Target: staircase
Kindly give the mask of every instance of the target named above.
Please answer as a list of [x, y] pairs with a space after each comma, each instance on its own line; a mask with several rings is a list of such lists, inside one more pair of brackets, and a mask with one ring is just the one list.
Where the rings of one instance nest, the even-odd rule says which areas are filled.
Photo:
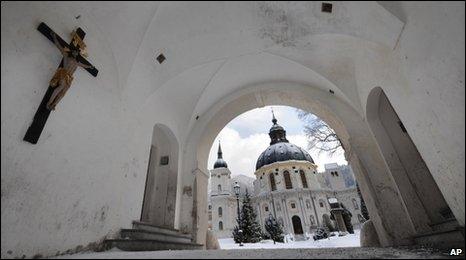
[[203, 249], [203, 245], [194, 243], [192, 242], [191, 235], [187, 234], [183, 234], [177, 230], [159, 227], [146, 223], [138, 221], [133, 221], [133, 229], [121, 229], [120, 234], [120, 238], [105, 240], [105, 247], [110, 248], [115, 247], [124, 251], [145, 251], [168, 250], [186, 250]]
[[464, 248], [464, 242], [465, 244], [464, 235], [464, 228], [459, 226], [457, 220], [451, 220], [431, 226], [432, 230], [433, 231], [418, 235], [414, 237], [416, 244], [424, 245], [432, 247], [441, 248]]
[[294, 240], [297, 241], [305, 241], [306, 239], [306, 237], [304, 235], [300, 234], [295, 234], [294, 236]]

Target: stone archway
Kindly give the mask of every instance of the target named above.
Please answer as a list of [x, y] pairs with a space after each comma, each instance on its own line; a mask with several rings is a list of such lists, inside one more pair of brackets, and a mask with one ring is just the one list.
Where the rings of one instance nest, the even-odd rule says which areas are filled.
[[153, 129], [153, 133], [147, 172], [146, 182], [142, 209], [140, 221], [156, 226], [170, 228], [174, 228], [175, 208], [177, 189], [178, 161], [178, 143], [174, 135], [167, 126], [160, 124], [156, 124]]
[[[183, 175], [184, 183], [199, 185], [199, 180], [205, 179], [203, 186], [207, 187], [207, 159], [210, 148], [216, 136], [227, 123], [237, 116], [251, 109], [268, 105], [286, 105], [309, 111], [326, 121], [337, 133], [345, 148], [345, 157], [352, 166], [362, 191], [368, 202], [368, 209], [371, 213], [377, 231], [383, 246], [410, 244], [411, 243], [407, 216], [400, 199], [395, 191], [397, 188], [390, 178], [389, 170], [385, 165], [367, 125], [361, 115], [343, 99], [337, 98], [321, 89], [293, 82], [269, 82], [247, 86], [236, 92], [227, 96], [207, 111], [193, 129], [187, 139], [185, 167], [191, 170], [194, 175]], [[193, 223], [188, 214], [193, 209], [189, 207], [189, 198], [185, 196], [186, 202], [180, 208], [180, 227], [188, 229]], [[201, 226], [203, 219], [207, 219], [207, 213], [201, 212], [196, 209], [203, 208], [193, 203], [197, 214], [195, 225]], [[207, 191], [197, 193], [195, 200], [199, 202], [207, 199]], [[204, 241], [203, 232], [197, 232], [194, 236], [196, 241]], [[192, 230], [203, 230], [199, 227]], [[195, 183], [194, 178], [200, 177]]]
[[294, 215], [292, 218], [292, 222], [294, 234], [297, 235], [302, 235], [303, 233], [303, 229], [302, 225], [301, 220], [298, 215]]

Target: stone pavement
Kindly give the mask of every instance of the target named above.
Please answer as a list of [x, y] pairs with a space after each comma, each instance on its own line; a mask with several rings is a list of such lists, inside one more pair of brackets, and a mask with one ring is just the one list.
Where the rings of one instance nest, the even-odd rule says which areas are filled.
[[464, 254], [461, 256], [449, 256], [449, 250], [442, 251], [424, 248], [375, 248], [347, 247], [345, 248], [328, 248], [296, 249], [246, 249], [224, 250], [184, 250], [162, 251], [152, 251], [126, 252], [114, 249], [109, 251], [96, 253], [94, 252], [60, 256], [55, 258], [64, 259], [105, 259], [109, 258], [118, 259], [125, 259], [129, 258], [142, 259], [343, 259], [341, 258], [372, 259], [396, 258], [405, 259], [464, 259]]

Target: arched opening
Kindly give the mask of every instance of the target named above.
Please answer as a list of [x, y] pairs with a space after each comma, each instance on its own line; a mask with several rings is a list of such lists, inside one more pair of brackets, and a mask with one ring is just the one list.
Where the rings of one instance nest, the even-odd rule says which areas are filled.
[[292, 222], [294, 234], [297, 235], [303, 234], [303, 230], [301, 221], [300, 217], [295, 215], [295, 216], [292, 217]]
[[222, 190], [220, 183], [217, 187], [218, 192], [221, 192]]
[[271, 173], [269, 175], [270, 183], [271, 191], [275, 191], [276, 189], [276, 185], [274, 175], [275, 174]]
[[223, 213], [222, 207], [219, 207], [218, 210], [218, 217], [222, 217]]
[[291, 179], [290, 174], [288, 171], [284, 171], [283, 173], [285, 184], [286, 189], [292, 189], [293, 187]]
[[370, 93], [368, 97], [367, 108], [367, 116], [370, 127], [377, 141], [380, 150], [395, 182], [398, 186], [402, 198], [416, 233], [423, 233], [438, 229], [444, 222], [457, 222], [417, 148], [410, 136], [408, 131], [394, 109], [385, 93], [380, 87], [376, 87]]
[[218, 227], [219, 225], [219, 230], [223, 230], [223, 223], [224, 222], [220, 221]]
[[160, 124], [156, 124], [153, 129], [153, 133], [148, 165], [142, 211], [140, 221], [157, 226], [170, 228], [174, 228], [175, 210], [177, 187], [178, 165], [178, 143], [175, 136], [167, 126]]
[[[293, 82], [267, 82], [245, 87], [241, 90], [226, 96], [218, 103], [209, 108], [191, 132], [188, 141], [187, 155], [192, 157], [185, 161], [187, 169], [197, 169], [195, 177], [206, 178], [202, 175], [208, 172], [207, 162], [209, 152], [215, 138], [223, 127], [235, 117], [249, 110], [267, 105], [283, 105], [292, 106], [313, 113], [327, 123], [337, 134], [345, 150], [345, 158], [352, 167], [357, 181], [360, 185], [361, 192], [367, 201], [367, 207], [382, 245], [386, 246], [395, 245], [404, 245], [412, 243], [409, 222], [401, 200], [394, 191], [398, 188], [390, 179], [388, 168], [382, 163], [382, 159], [375, 142], [363, 117], [357, 113], [353, 107], [347, 103], [345, 97], [337, 98], [319, 89]], [[180, 208], [180, 226], [188, 226], [192, 223], [188, 213], [192, 209], [188, 206]], [[294, 187], [291, 185], [292, 177], [288, 178], [286, 173], [282, 172], [283, 176], [280, 180], [283, 186]], [[205, 241], [201, 232], [196, 232], [196, 241]], [[194, 178], [186, 176], [185, 183], [190, 184]], [[321, 204], [328, 210], [326, 203]], [[299, 209], [305, 208], [300, 204]], [[200, 215], [197, 219], [204, 219]], [[289, 204], [282, 201], [283, 205]], [[319, 210], [317, 202], [315, 206]], [[199, 193], [198, 197], [204, 195]], [[319, 223], [318, 216], [316, 220]]]
[[[320, 194], [321, 182], [316, 175], [311, 173], [317, 171], [317, 165], [325, 166], [320, 163], [321, 158], [316, 151], [309, 149], [303, 131], [305, 123], [298, 118], [300, 113], [295, 107], [283, 106], [266, 107], [254, 109], [237, 116], [222, 129], [212, 143], [207, 165], [211, 176], [210, 184], [213, 188], [210, 194], [211, 201], [230, 200], [230, 203], [223, 203], [222, 208], [228, 212], [233, 212], [236, 217], [237, 205], [231, 202], [235, 197], [236, 176], [251, 177], [254, 188], [249, 190], [253, 201], [257, 221], [263, 228], [270, 215], [276, 218], [283, 217], [285, 221], [284, 228], [285, 234], [293, 233], [293, 224], [290, 217], [294, 215], [300, 218], [302, 233], [318, 226], [315, 219], [310, 220], [310, 215], [317, 213], [311, 203], [311, 196], [317, 193], [320, 198], [325, 197], [324, 193]], [[223, 220], [224, 228], [223, 232], [218, 232], [218, 227], [214, 232], [220, 239], [220, 245], [229, 244], [222, 239], [231, 238], [236, 221], [225, 213]], [[274, 145], [279, 148], [274, 154], [281, 154], [280, 160], [275, 162], [269, 161], [262, 166], [256, 166], [262, 162], [262, 153]], [[223, 180], [222, 186], [232, 187], [221, 196], [215, 193], [217, 189], [217, 177], [220, 172], [231, 176], [231, 180], [227, 178]], [[221, 143], [222, 155], [228, 168], [216, 168], [218, 158], [219, 142]], [[288, 131], [288, 141], [285, 134], [278, 136], [270, 135], [271, 129], [281, 129]], [[286, 156], [295, 156], [297, 150], [309, 153], [300, 158], [286, 159]], [[262, 126], [268, 127], [269, 136], [264, 138]], [[287, 143], [297, 148], [293, 150], [287, 150], [285, 144]], [[285, 139], [280, 142], [270, 144], [272, 139]], [[258, 127], [248, 130], [249, 124], [254, 123]], [[340, 161], [344, 157], [344, 153], [337, 153]], [[240, 183], [241, 191], [245, 190], [247, 185]], [[261, 118], [251, 122], [250, 118]], [[239, 198], [240, 204], [243, 198], [240, 194]], [[321, 215], [326, 210], [319, 210]], [[269, 111], [272, 107], [274, 114]], [[283, 196], [285, 192], [290, 195]], [[278, 194], [271, 192], [276, 190]], [[274, 122], [273, 118], [279, 121]]]
[[303, 187], [304, 188], [308, 188], [308, 186], [305, 174], [303, 170], [300, 170], [300, 174], [301, 180]]

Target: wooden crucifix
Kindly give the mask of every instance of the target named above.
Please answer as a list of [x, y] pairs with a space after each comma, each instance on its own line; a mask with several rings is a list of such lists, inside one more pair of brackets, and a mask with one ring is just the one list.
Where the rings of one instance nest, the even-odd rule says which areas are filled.
[[73, 74], [78, 66], [84, 68], [92, 75], [96, 77], [99, 71], [83, 57], [87, 57], [86, 47], [83, 41], [85, 34], [85, 32], [80, 28], [73, 32], [70, 44], [68, 44], [44, 23], [43, 22], [38, 26], [37, 30], [54, 43], [54, 44], [60, 51], [63, 56], [62, 60], [52, 79], [39, 107], [36, 112], [32, 123], [28, 129], [23, 139], [25, 141], [36, 144], [39, 138], [51, 111], [54, 110], [56, 105], [63, 97], [71, 85], [73, 78]]

